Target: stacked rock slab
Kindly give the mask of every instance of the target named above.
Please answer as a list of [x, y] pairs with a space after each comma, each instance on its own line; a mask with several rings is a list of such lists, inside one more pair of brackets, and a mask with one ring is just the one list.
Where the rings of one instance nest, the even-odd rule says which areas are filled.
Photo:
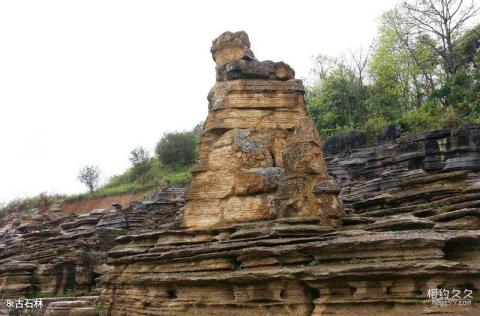
[[[337, 179], [341, 186], [341, 198], [350, 215], [343, 223], [351, 228], [359, 228], [380, 231], [418, 228], [480, 230], [480, 126], [468, 125], [452, 130], [439, 130], [410, 136], [384, 143], [376, 147], [351, 149], [356, 141], [349, 134], [327, 140], [325, 151], [328, 169]], [[335, 145], [344, 142], [344, 147]]]
[[183, 224], [185, 228], [194, 229], [217, 227], [231, 223], [245, 222], [285, 217], [318, 216], [327, 224], [334, 225], [342, 212], [338, 199], [334, 181], [327, 174], [320, 147], [320, 138], [312, 122], [307, 116], [303, 97], [304, 89], [300, 80], [294, 80], [294, 70], [282, 62], [258, 61], [251, 50], [246, 32], [225, 32], [213, 42], [211, 52], [216, 64], [216, 83], [209, 95], [209, 114], [205, 122], [200, 144], [200, 157], [198, 165], [193, 172], [192, 183], [188, 195]]
[[[105, 264], [108, 252], [112, 246], [115, 238], [119, 236], [179, 226], [180, 209], [184, 204], [185, 190], [171, 188], [159, 191], [142, 202], [133, 202], [128, 207], [122, 208], [118, 205], [111, 209], [97, 209], [85, 214], [66, 214], [60, 206], [55, 205], [45, 212], [40, 209], [2, 214], [0, 221], [0, 294], [5, 300], [0, 303], [0, 315], [15, 311], [6, 307], [6, 300], [30, 297], [49, 297], [44, 300], [44, 308], [36, 311], [35, 315], [67, 315], [86, 316], [97, 315], [96, 302], [96, 278], [108, 271], [109, 267]], [[64, 298], [68, 295], [74, 295], [75, 297]], [[26, 310], [25, 315], [29, 314], [30, 310]]]
[[[107, 315], [357, 315], [413, 315], [443, 313], [455, 315], [479, 315], [480, 309], [474, 297], [471, 306], [435, 306], [427, 296], [429, 289], [472, 290], [475, 294], [480, 288], [480, 231], [473, 226], [466, 230], [445, 228], [434, 230], [432, 225], [402, 225], [377, 228], [371, 219], [358, 217], [354, 212], [340, 219], [341, 225], [333, 225], [342, 214], [336, 203], [337, 188], [326, 174], [318, 137], [304, 112], [301, 83], [292, 79], [293, 70], [283, 64], [255, 61], [245, 33], [225, 33], [214, 41], [212, 52], [217, 65], [217, 82], [209, 97], [210, 111], [202, 136], [199, 167], [194, 172], [192, 185], [181, 224], [152, 231], [118, 237], [109, 255], [109, 263], [113, 268], [101, 277], [99, 284], [101, 312]], [[332, 168], [345, 176], [351, 173], [339, 163]], [[351, 182], [360, 181], [358, 194], [371, 183], [357, 178]], [[456, 177], [446, 177], [443, 183], [458, 185]], [[429, 183], [425, 177], [416, 184]], [[378, 194], [388, 189], [388, 185], [380, 188]], [[346, 181], [339, 179], [344, 187], [348, 191]], [[407, 156], [390, 158], [402, 160]]]

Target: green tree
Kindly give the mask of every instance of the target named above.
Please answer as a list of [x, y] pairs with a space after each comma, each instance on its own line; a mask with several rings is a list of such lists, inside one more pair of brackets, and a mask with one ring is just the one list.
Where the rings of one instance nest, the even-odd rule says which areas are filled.
[[469, 31], [468, 31], [462, 44], [457, 46], [454, 52], [457, 59], [462, 61], [460, 65], [454, 74], [445, 81], [441, 88], [431, 95], [433, 99], [441, 99], [446, 100], [449, 105], [453, 108], [456, 113], [456, 117], [452, 116], [452, 120], [454, 119], [459, 121], [468, 122], [480, 123], [480, 25], [477, 26]]
[[415, 36], [415, 40], [431, 47], [438, 55], [441, 61], [440, 65], [446, 78], [447, 79], [454, 75], [461, 64], [455, 53], [456, 47], [462, 43], [466, 35], [466, 27], [469, 21], [479, 12], [475, 6], [473, 0], [468, 2], [463, 0], [416, 0], [414, 1], [404, 1], [397, 9], [403, 17], [404, 21], [409, 33]]
[[98, 186], [100, 177], [100, 171], [98, 167], [98, 166], [89, 165], [82, 168], [79, 173], [78, 178], [79, 181], [87, 186], [91, 193]]
[[308, 111], [315, 122], [321, 134], [328, 135], [352, 129], [365, 133], [369, 141], [386, 126], [392, 124], [401, 125], [404, 133], [416, 132], [434, 129], [454, 127], [466, 122], [480, 123], [480, 25], [469, 29], [467, 23], [478, 12], [473, 4], [458, 0], [413, 0], [403, 3], [394, 10], [385, 13], [382, 18], [377, 37], [371, 48], [369, 59], [352, 56], [338, 58], [334, 58], [321, 55], [316, 58], [312, 72], [315, 80], [307, 87], [305, 96]]
[[307, 110], [315, 122], [321, 134], [326, 135], [330, 135], [339, 132], [358, 128], [364, 124], [366, 120], [366, 101], [368, 97], [368, 90], [364, 83], [365, 77], [365, 70], [367, 62], [367, 56], [357, 52], [350, 54], [349, 58], [332, 59], [322, 55], [317, 56], [315, 60], [315, 66], [312, 72], [315, 76], [314, 85], [308, 88], [306, 94]]
[[180, 167], [193, 164], [197, 156], [197, 148], [198, 138], [194, 131], [184, 131], [182, 132], [172, 132], [164, 134], [160, 141], [157, 144], [155, 151], [156, 156], [158, 157], [163, 164], [170, 166], [175, 170]]
[[419, 106], [428, 93], [425, 89], [430, 85], [425, 85], [424, 80], [429, 80], [432, 76], [433, 67], [428, 65], [425, 61], [429, 60], [430, 65], [432, 56], [429, 51], [420, 45], [414, 46], [406, 46], [399, 34], [398, 28], [400, 27], [399, 17], [392, 10], [383, 15], [377, 38], [373, 46], [373, 51], [368, 69], [371, 80], [369, 107], [369, 112], [375, 112], [390, 121], [393, 120], [403, 113]]
[[150, 168], [150, 153], [144, 148], [139, 146], [133, 149], [130, 153], [129, 159], [132, 164], [132, 170], [131, 168], [133, 180], [141, 178]]

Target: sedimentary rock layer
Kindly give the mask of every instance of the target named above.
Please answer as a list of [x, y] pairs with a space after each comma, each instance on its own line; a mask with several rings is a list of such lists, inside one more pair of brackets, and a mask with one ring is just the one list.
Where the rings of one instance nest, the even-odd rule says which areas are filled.
[[142, 231], [154, 230], [162, 228], [174, 228], [178, 223], [180, 214], [179, 210], [184, 204], [184, 189], [170, 189], [159, 192], [143, 202], [136, 202], [123, 209], [94, 210], [86, 215], [64, 214], [61, 207], [54, 206], [44, 213], [39, 210], [33, 210], [18, 217], [2, 228], [0, 248], [0, 293], [6, 298], [26, 297], [39, 295], [44, 296], [64, 295], [66, 293], [78, 295], [89, 295], [95, 292], [96, 278], [110, 269], [105, 264], [108, 252], [112, 246], [115, 238], [121, 235]]
[[[158, 315], [419, 315], [424, 314], [479, 315], [480, 265], [480, 232], [479, 217], [480, 127], [471, 126], [401, 138], [393, 128], [382, 134], [379, 147], [364, 148], [365, 142], [355, 133], [328, 139], [324, 147], [325, 163], [318, 134], [305, 113], [302, 86], [288, 65], [254, 59], [247, 34], [227, 32], [213, 42], [212, 55], [217, 64], [217, 82], [209, 96], [209, 114], [202, 134], [199, 164], [194, 170], [185, 211], [183, 190], [163, 190], [146, 201], [133, 203], [124, 209], [117, 205], [108, 210], [96, 210], [83, 216], [66, 215], [53, 208], [48, 213], [30, 212], [19, 216], [2, 228], [0, 254], [0, 292], [5, 298], [24, 297], [28, 294], [60, 295], [72, 290], [77, 297], [45, 299], [44, 315], [109, 315], [113, 316]], [[436, 306], [427, 295], [429, 291], [440, 289], [473, 292], [471, 305]], [[344, 214], [337, 193], [345, 206]], [[333, 177], [326, 175], [325, 166]]]
[[[217, 65], [217, 83], [209, 96], [209, 113], [201, 139], [200, 161], [194, 172], [183, 219], [177, 229], [165, 229], [119, 237], [109, 254], [108, 264], [114, 268], [100, 278], [100, 311], [113, 315], [409, 315], [441, 313], [476, 315], [480, 313], [479, 305], [474, 298], [471, 306], [435, 306], [427, 296], [430, 289], [480, 290], [480, 238], [477, 203], [477, 157], [479, 145], [478, 128], [469, 128], [449, 134], [445, 131], [397, 140], [393, 137], [382, 137], [383, 146], [346, 152], [345, 150], [365, 144], [354, 135], [350, 139], [336, 138], [340, 143], [328, 140], [327, 167], [340, 186], [326, 174], [320, 140], [313, 125], [305, 116], [303, 89], [286, 65], [257, 61], [250, 49], [248, 38], [244, 33], [226, 33], [214, 41], [212, 52]], [[343, 215], [337, 196], [339, 191], [348, 213]]]
[[[476, 126], [466, 126], [453, 130], [443, 130], [401, 138], [372, 148], [359, 148], [352, 150], [327, 152], [328, 171], [336, 177], [342, 188], [340, 196], [351, 216], [345, 218], [344, 224], [352, 227], [373, 230], [388, 230], [413, 228], [454, 229], [480, 229], [480, 128]], [[344, 142], [337, 137], [336, 142]], [[350, 141], [355, 141], [350, 136]]]
[[214, 40], [211, 51], [217, 66], [217, 81], [209, 95], [209, 114], [205, 122], [200, 144], [200, 157], [198, 165], [193, 173], [192, 183], [187, 195], [187, 203], [184, 215], [183, 226], [188, 229], [212, 228], [232, 223], [271, 219], [283, 217], [318, 216], [329, 225], [335, 225], [342, 212], [335, 192], [315, 190], [328, 182], [333, 185], [333, 181], [327, 174], [320, 147], [320, 139], [311, 120], [307, 117], [303, 95], [304, 89], [301, 81], [294, 79], [294, 71], [284, 62], [258, 61], [253, 55], [248, 37], [244, 32], [227, 32]]

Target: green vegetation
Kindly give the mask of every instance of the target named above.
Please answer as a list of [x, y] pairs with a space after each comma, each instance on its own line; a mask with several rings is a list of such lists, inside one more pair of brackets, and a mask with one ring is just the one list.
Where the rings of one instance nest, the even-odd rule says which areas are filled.
[[46, 210], [53, 204], [60, 204], [64, 202], [72, 202], [111, 196], [142, 193], [146, 195], [162, 188], [173, 186], [185, 186], [190, 180], [190, 169], [193, 165], [198, 155], [198, 136], [201, 131], [201, 123], [190, 131], [166, 133], [157, 145], [157, 157], [151, 157], [148, 151], [142, 147], [136, 147], [130, 153], [129, 158], [131, 165], [124, 173], [111, 177], [104, 185], [98, 186], [100, 170], [95, 166], [87, 166], [81, 169], [78, 179], [89, 188], [89, 192], [68, 196], [43, 193], [37, 196], [14, 200], [4, 205], [0, 204], [0, 213], [38, 208]]
[[65, 289], [62, 294], [62, 297], [75, 297], [75, 292], [73, 290], [69, 289]]
[[164, 134], [162, 138], [158, 143], [155, 150], [155, 153], [159, 160], [164, 164], [170, 166], [175, 170], [193, 164], [193, 163], [198, 155], [198, 134], [194, 131], [185, 131], [181, 132], [173, 132]]
[[379, 264], [383, 262], [384, 261], [380, 258], [379, 257], [371, 259], [361, 259], [354, 257], [349, 260], [343, 260], [339, 263], [344, 264], [353, 264], [370, 263]]
[[[453, 128], [465, 123], [480, 123], [480, 24], [469, 28], [467, 23], [476, 13], [475, 7], [458, 1], [432, 1], [420, 0], [415, 2], [404, 2], [395, 9], [384, 14], [380, 24], [377, 37], [370, 52], [357, 51], [340, 58], [333, 58], [321, 55], [315, 58], [313, 70], [314, 81], [307, 89], [306, 96], [307, 108], [317, 127], [322, 135], [331, 135], [341, 132], [355, 130], [362, 132], [370, 141], [388, 125], [400, 125], [404, 134], [444, 128]], [[442, 5], [449, 6], [448, 10], [437, 10]], [[442, 24], [444, 20], [449, 21], [447, 26]]]
[[145, 163], [146, 166], [142, 174], [139, 176], [134, 165], [122, 174], [113, 177], [105, 184], [101, 186], [96, 190], [92, 192], [70, 196], [64, 200], [71, 201], [81, 200], [87, 198], [95, 198], [119, 195], [141, 193], [146, 193], [170, 186], [178, 186], [185, 185], [190, 179], [190, 174], [189, 172], [190, 166], [186, 166], [175, 170], [171, 167], [163, 165], [157, 158], [149, 158]]
[[307, 264], [309, 266], [317, 266], [321, 263], [316, 259], [314, 259]]
[[131, 167], [122, 174], [110, 178], [108, 182], [98, 188], [88, 193], [70, 196], [64, 200], [68, 202], [91, 198], [96, 198], [119, 195], [130, 194], [143, 193], [147, 194], [156, 190], [171, 186], [183, 186], [190, 181], [190, 169], [194, 163], [198, 155], [198, 135], [201, 131], [201, 122], [190, 131], [176, 132], [172, 132], [164, 134], [156, 146], [156, 157], [150, 157], [150, 153], [144, 147], [136, 147], [130, 153], [129, 159], [131, 163]]
[[95, 166], [89, 165], [91, 166], [85, 166], [81, 169], [77, 178], [78, 180], [84, 184], [89, 188], [90, 192], [93, 192], [94, 190], [98, 185], [100, 177], [100, 171], [98, 167], [99, 166]]
[[45, 210], [53, 204], [60, 204], [64, 202], [68, 202], [79, 201], [89, 199], [128, 194], [144, 193], [147, 194], [156, 190], [171, 186], [182, 186], [190, 181], [190, 166], [185, 166], [175, 170], [171, 167], [165, 166], [156, 158], [149, 158], [145, 168], [141, 176], [136, 175], [138, 171], [135, 166], [131, 167], [122, 174], [111, 177], [107, 183], [90, 192], [68, 196], [64, 195], [42, 193], [36, 196], [16, 199], [4, 205], [0, 205], [0, 214], [6, 211], [13, 212], [37, 208]]
[[13, 212], [21, 210], [25, 210], [29, 209], [38, 208], [44, 210], [48, 209], [52, 204], [57, 204], [65, 199], [65, 195], [53, 194], [42, 193], [36, 196], [24, 198], [20, 198], [10, 201], [10, 202], [0, 206], [0, 213], [7, 212], [5, 211]]
[[132, 164], [131, 177], [132, 175], [132, 181], [136, 180], [143, 177], [148, 171], [151, 167], [150, 155], [149, 152], [142, 147], [137, 147], [131, 151], [129, 159]]

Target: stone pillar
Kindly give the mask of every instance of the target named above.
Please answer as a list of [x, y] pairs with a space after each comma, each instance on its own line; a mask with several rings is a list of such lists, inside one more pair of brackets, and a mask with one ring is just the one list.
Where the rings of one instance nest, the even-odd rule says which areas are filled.
[[301, 80], [295, 80], [293, 68], [282, 62], [258, 61], [251, 50], [248, 35], [244, 32], [226, 32], [213, 41], [211, 52], [216, 65], [216, 83], [209, 94], [209, 114], [204, 124], [200, 142], [200, 155], [198, 164], [192, 173], [192, 182], [187, 197], [183, 225], [191, 229], [206, 229], [233, 223], [271, 219], [281, 217], [317, 216], [324, 219], [326, 223], [334, 224], [337, 217], [343, 214], [334, 180], [328, 177], [320, 145], [320, 138], [313, 123], [307, 116], [304, 100], [304, 88]]

